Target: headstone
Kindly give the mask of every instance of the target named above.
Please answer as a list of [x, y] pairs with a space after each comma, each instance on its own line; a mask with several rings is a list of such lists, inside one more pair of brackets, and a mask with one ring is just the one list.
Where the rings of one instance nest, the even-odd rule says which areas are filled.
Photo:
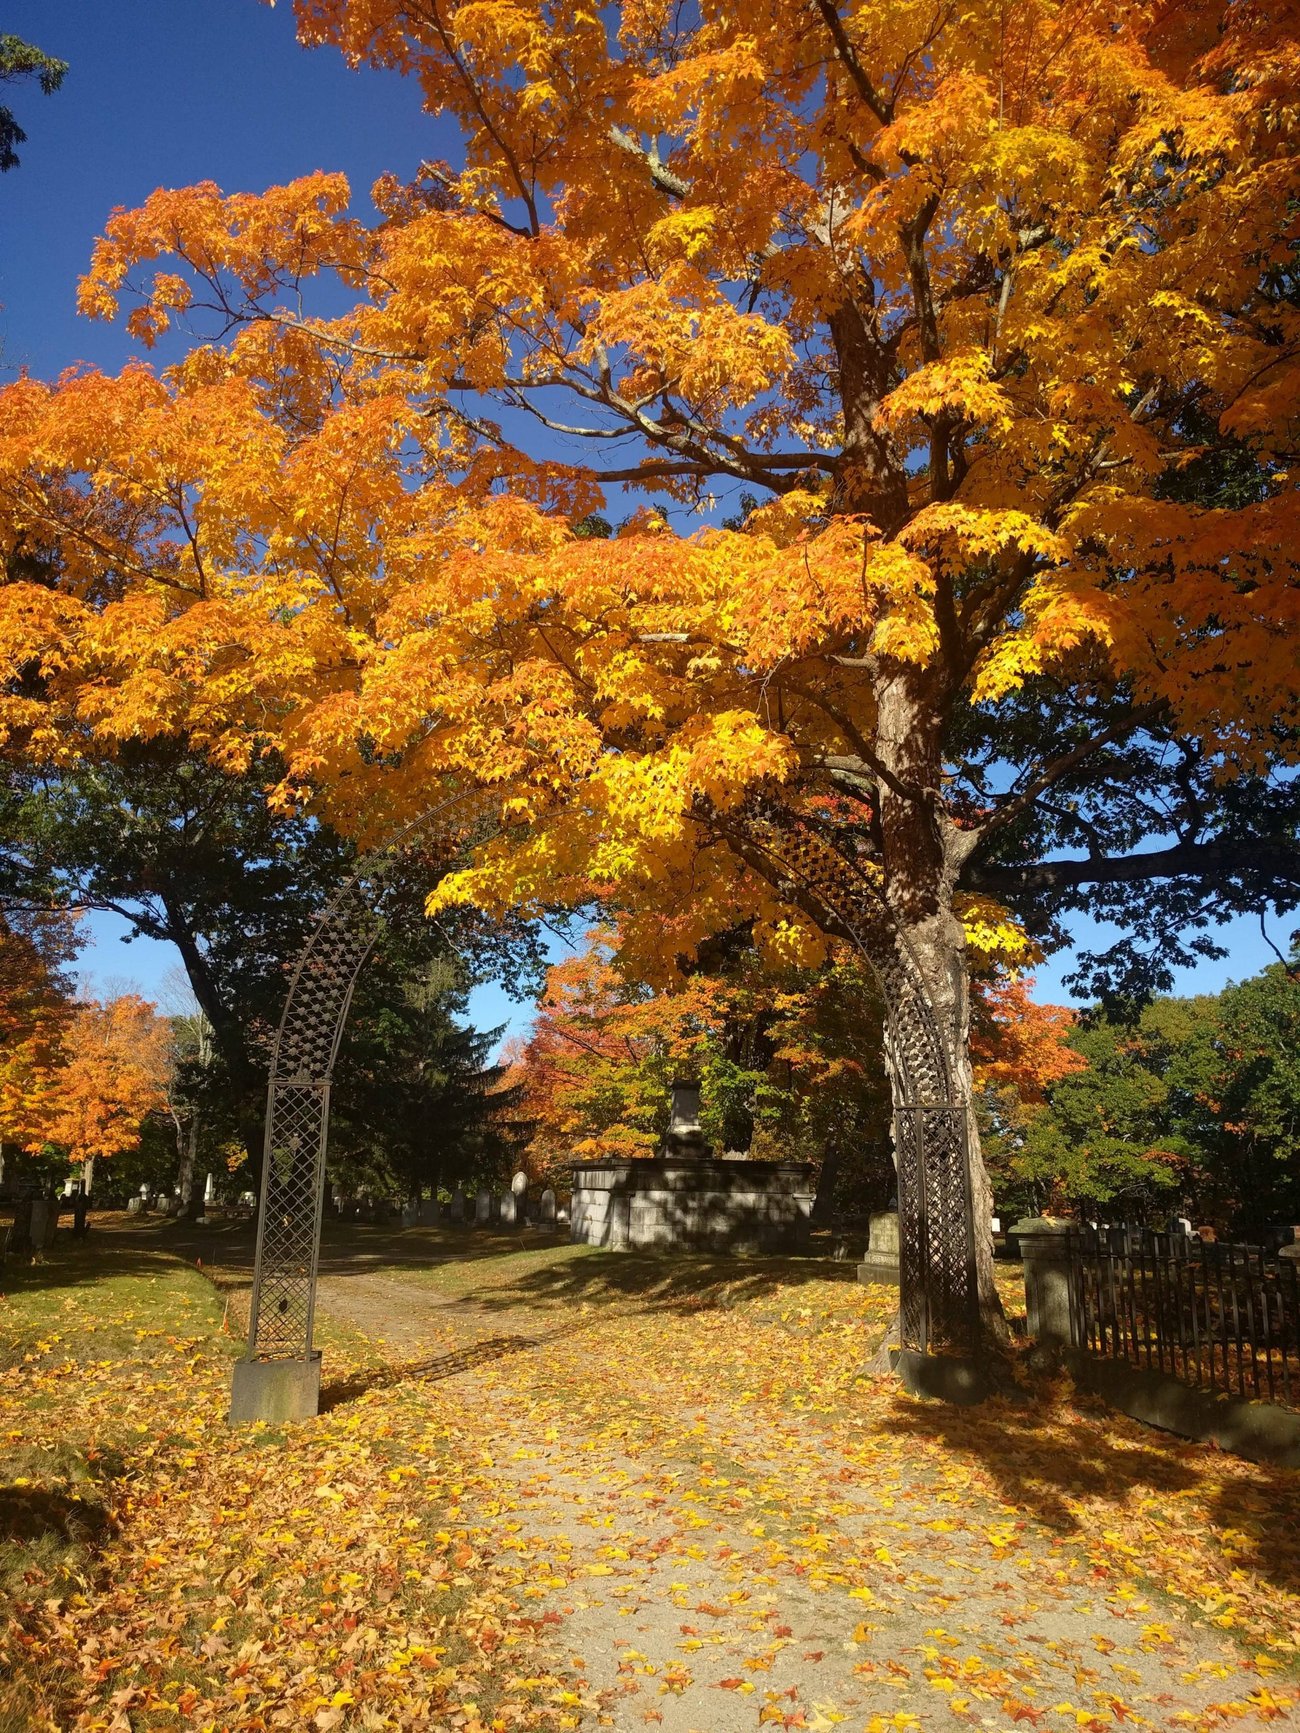
[[1074, 1332], [1074, 1311], [1072, 1306], [1069, 1240], [1072, 1224], [1039, 1217], [1019, 1220], [1012, 1229], [1019, 1242], [1024, 1268], [1028, 1333], [1040, 1344], [1072, 1345]]
[[400, 1214], [400, 1223], [403, 1228], [414, 1226], [419, 1218], [419, 1213], [416, 1207], [408, 1203], [402, 1206]]
[[541, 1223], [548, 1225], [554, 1225], [556, 1218], [556, 1195], [553, 1188], [547, 1187], [541, 1193], [539, 1204], [539, 1219]]
[[700, 1124], [700, 1089], [698, 1083], [692, 1080], [681, 1079], [672, 1084], [669, 1125], [664, 1142], [664, 1154], [668, 1159], [683, 1160], [706, 1159], [710, 1152]]
[[489, 1225], [492, 1219], [493, 1195], [486, 1187], [480, 1187], [477, 1192], [475, 1202], [475, 1225]]
[[858, 1280], [865, 1284], [879, 1283], [889, 1285], [898, 1285], [900, 1278], [899, 1262], [900, 1254], [899, 1216], [896, 1210], [871, 1213], [869, 1220], [869, 1249], [858, 1267]]
[[499, 1205], [499, 1221], [504, 1226], [516, 1226], [518, 1215], [518, 1202], [515, 1192], [506, 1192], [498, 1201]]
[[522, 1197], [527, 1193], [529, 1185], [529, 1179], [527, 1174], [521, 1170], [513, 1175], [511, 1183], [511, 1191], [516, 1198]]
[[33, 1200], [31, 1222], [31, 1238], [33, 1247], [39, 1250], [48, 1250], [53, 1244], [58, 1212], [57, 1203], [47, 1198], [39, 1197]]
[[458, 1223], [464, 1223], [466, 1215], [466, 1198], [462, 1189], [458, 1188], [452, 1194], [449, 1210], [451, 1221]]
[[127, 1208], [129, 1214], [133, 1215], [137, 1215], [142, 1212], [144, 1200], [138, 1196], [134, 1196], [128, 1199]]
[[422, 1199], [419, 1208], [419, 1219], [420, 1225], [436, 1225], [440, 1217], [440, 1203], [435, 1195], [434, 1197]]

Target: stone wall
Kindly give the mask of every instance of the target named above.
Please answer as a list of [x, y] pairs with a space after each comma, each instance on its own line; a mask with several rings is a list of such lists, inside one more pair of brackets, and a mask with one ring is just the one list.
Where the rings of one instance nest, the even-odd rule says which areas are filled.
[[615, 1249], [645, 1249], [744, 1252], [793, 1252], [805, 1246], [814, 1193], [811, 1168], [806, 1164], [656, 1158], [583, 1164], [574, 1167], [570, 1235], [574, 1242]]

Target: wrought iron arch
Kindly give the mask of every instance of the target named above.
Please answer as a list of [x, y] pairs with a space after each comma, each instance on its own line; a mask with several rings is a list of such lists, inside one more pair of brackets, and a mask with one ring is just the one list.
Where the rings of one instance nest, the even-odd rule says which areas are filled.
[[[968, 1160], [969, 1106], [956, 1089], [937, 1017], [916, 958], [880, 890], [863, 870], [773, 801], [755, 800], [732, 814], [711, 816], [710, 826], [769, 881], [799, 894], [858, 949], [880, 986], [886, 1013], [886, 1036], [902, 1093], [895, 1106], [901, 1245], [901, 1339], [906, 1349], [974, 1353], [978, 1342], [978, 1304]], [[405, 830], [391, 847], [368, 856], [323, 912], [297, 960], [272, 1053], [246, 1364], [282, 1361], [311, 1363], [332, 1075], [357, 978], [384, 925], [388, 879], [396, 862], [416, 844], [446, 861], [499, 827], [499, 791], [474, 786], [449, 798]]]

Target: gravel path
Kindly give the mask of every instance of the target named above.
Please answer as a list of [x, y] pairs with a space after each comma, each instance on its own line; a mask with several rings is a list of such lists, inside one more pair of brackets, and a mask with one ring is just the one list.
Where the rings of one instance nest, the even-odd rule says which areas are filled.
[[[704, 1313], [641, 1296], [575, 1300], [547, 1251], [488, 1261], [493, 1280], [475, 1283], [474, 1268], [328, 1266], [319, 1301], [326, 1318], [364, 1336], [387, 1367], [378, 1377], [438, 1384], [437, 1399], [474, 1454], [485, 1518], [505, 1556], [528, 1561], [519, 1579], [548, 1623], [551, 1664], [574, 1675], [578, 1724], [720, 1733], [769, 1725], [867, 1728], [1030, 1725], [1204, 1727], [1277, 1719], [1287, 1690], [1232, 1639], [1119, 1572], [1098, 1571], [1085, 1547], [988, 1493], [909, 1403], [884, 1383], [858, 1382], [839, 1402], [768, 1406], [734, 1399], [735, 1342], [711, 1389]], [[366, 1375], [334, 1398], [359, 1398]]]

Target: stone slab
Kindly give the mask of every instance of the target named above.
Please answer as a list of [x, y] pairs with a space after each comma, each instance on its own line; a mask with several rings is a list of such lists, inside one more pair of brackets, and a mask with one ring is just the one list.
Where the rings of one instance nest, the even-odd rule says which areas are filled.
[[231, 1425], [245, 1425], [260, 1421], [270, 1424], [284, 1424], [312, 1418], [318, 1414], [321, 1372], [321, 1353], [316, 1350], [309, 1359], [252, 1360], [242, 1359], [236, 1362], [233, 1370], [231, 1404], [228, 1418]]
[[900, 1268], [897, 1254], [869, 1251], [863, 1257], [857, 1268], [857, 1280], [864, 1285], [877, 1284], [898, 1286], [900, 1282]]

